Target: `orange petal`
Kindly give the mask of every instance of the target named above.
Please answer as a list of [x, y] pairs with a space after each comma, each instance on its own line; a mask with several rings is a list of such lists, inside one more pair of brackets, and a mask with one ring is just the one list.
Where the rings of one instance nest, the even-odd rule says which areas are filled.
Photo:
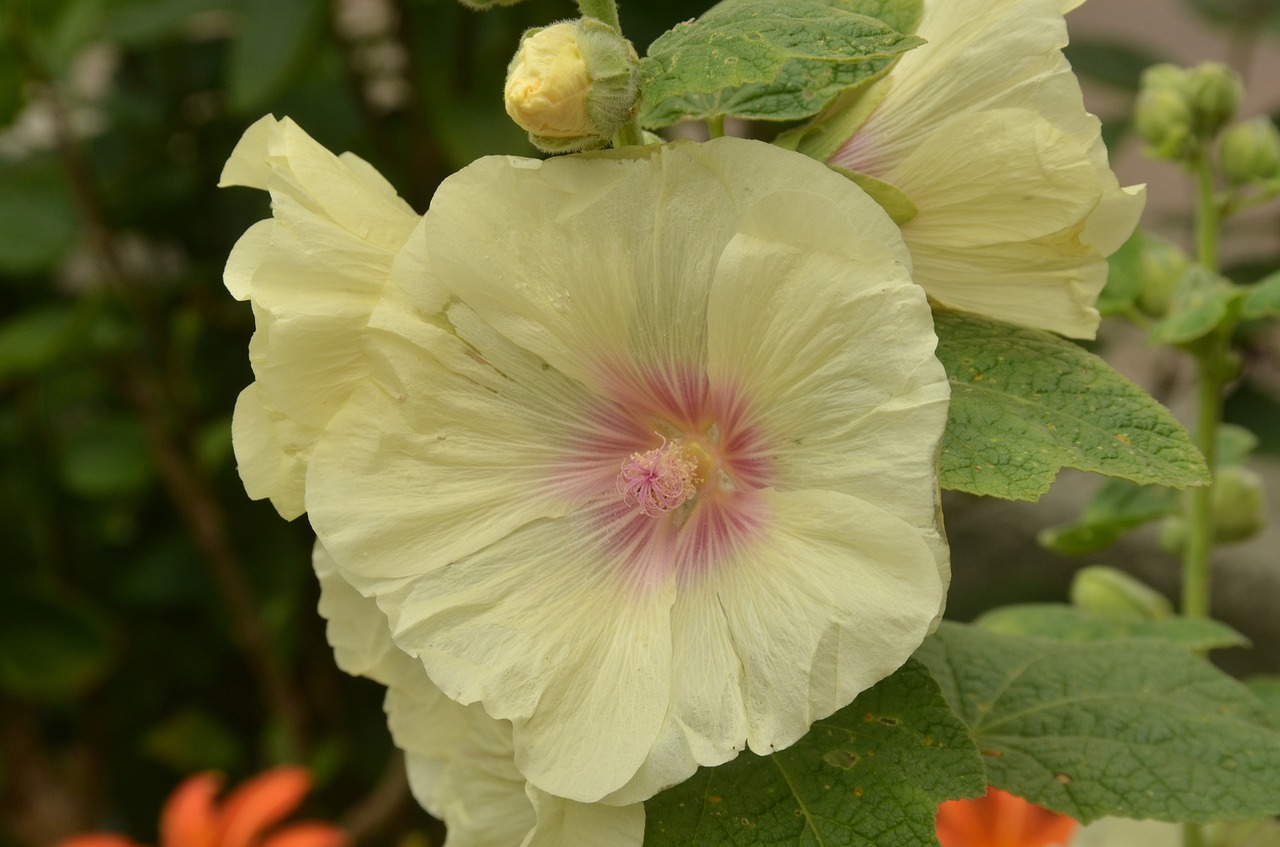
[[1039, 807], [1023, 799], [990, 787], [986, 796], [978, 799], [949, 801], [940, 805], [937, 818], [937, 835], [943, 847], [1061, 847], [1069, 842], [1079, 825], [1075, 820]]
[[310, 778], [306, 769], [294, 766], [283, 766], [266, 771], [247, 781], [230, 794], [223, 805], [219, 820], [217, 847], [254, 847], [268, 828], [285, 817], [297, 807], [310, 789]]
[[126, 836], [110, 833], [87, 833], [70, 837], [59, 842], [56, 847], [142, 847]]
[[263, 842], [262, 847], [348, 847], [350, 838], [346, 831], [332, 824], [316, 821], [305, 821], [291, 825], [276, 832]]
[[176, 787], [167, 800], [160, 818], [160, 847], [213, 847], [217, 826], [217, 813], [215, 799], [222, 782], [222, 777], [215, 772], [209, 771], [190, 776]]

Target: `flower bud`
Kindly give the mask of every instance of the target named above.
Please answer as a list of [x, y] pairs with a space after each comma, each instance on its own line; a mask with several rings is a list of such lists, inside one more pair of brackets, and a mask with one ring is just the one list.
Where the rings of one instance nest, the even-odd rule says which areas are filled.
[[1261, 479], [1255, 471], [1239, 466], [1231, 466], [1221, 470], [1214, 480], [1214, 527], [1216, 540], [1225, 543], [1240, 541], [1253, 537], [1263, 528], [1265, 521], [1264, 490]]
[[1184, 252], [1175, 245], [1164, 240], [1148, 236], [1144, 240], [1140, 264], [1141, 289], [1136, 304], [1141, 311], [1151, 317], [1164, 317], [1167, 313], [1177, 286], [1189, 267], [1190, 261]]
[[1093, 565], [1081, 569], [1076, 575], [1070, 590], [1070, 598], [1073, 604], [1081, 608], [1107, 617], [1152, 620], [1167, 618], [1173, 614], [1173, 608], [1169, 600], [1158, 592], [1131, 576], [1115, 568], [1102, 565]]
[[1223, 64], [1214, 62], [1206, 62], [1191, 70], [1187, 78], [1187, 95], [1193, 117], [1194, 130], [1201, 139], [1210, 140], [1234, 117], [1242, 102], [1244, 93], [1241, 78], [1237, 72]]
[[1169, 159], [1182, 159], [1188, 155], [1193, 146], [1191, 107], [1187, 95], [1187, 71], [1169, 64], [1149, 66], [1142, 74], [1141, 85], [1135, 108], [1135, 126], [1139, 134], [1151, 147], [1155, 155]]
[[575, 22], [563, 22], [527, 31], [510, 65], [505, 88], [506, 111], [516, 123], [529, 132], [531, 142], [546, 153], [568, 152], [603, 146], [632, 115], [638, 99], [638, 57], [630, 43], [603, 22], [586, 17]]
[[1219, 161], [1223, 173], [1232, 185], [1241, 185], [1260, 180], [1280, 179], [1280, 131], [1270, 119], [1264, 116], [1259, 116], [1229, 127], [1223, 135], [1219, 153]]

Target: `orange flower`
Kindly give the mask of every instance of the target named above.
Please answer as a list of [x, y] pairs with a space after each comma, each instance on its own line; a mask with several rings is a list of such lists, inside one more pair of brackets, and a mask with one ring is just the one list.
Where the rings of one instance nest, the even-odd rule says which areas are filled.
[[1014, 795], [989, 787], [986, 796], [977, 799], [948, 801], [940, 805], [937, 817], [937, 835], [942, 847], [1062, 847], [1070, 842], [1078, 826], [1077, 821], [1042, 808]]
[[[268, 834], [268, 830], [296, 808], [310, 789], [310, 779], [306, 769], [284, 765], [259, 774], [232, 791], [220, 805], [216, 799], [223, 779], [215, 772], [203, 772], [187, 778], [170, 795], [161, 814], [160, 825], [160, 847], [347, 847], [349, 840], [345, 832], [332, 824], [316, 821], [294, 823]], [[58, 847], [141, 847], [125, 836], [106, 833], [90, 833], [63, 840]]]

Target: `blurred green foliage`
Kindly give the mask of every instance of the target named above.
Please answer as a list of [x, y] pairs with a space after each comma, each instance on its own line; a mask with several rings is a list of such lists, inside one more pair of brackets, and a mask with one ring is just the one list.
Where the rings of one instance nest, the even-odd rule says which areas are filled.
[[[155, 844], [157, 814], [167, 793], [187, 772], [224, 769], [234, 781], [285, 758], [312, 766], [319, 786], [307, 812], [353, 825], [366, 843], [439, 843], [440, 829], [406, 797], [385, 728], [378, 686], [337, 672], [318, 617], [306, 519], [286, 524], [267, 503], [247, 500], [236, 474], [230, 441], [230, 409], [251, 376], [246, 352], [253, 316], [222, 289], [221, 268], [236, 237], [270, 210], [260, 192], [216, 191], [219, 170], [243, 129], [264, 112], [290, 116], [327, 147], [369, 159], [421, 211], [442, 178], [482, 154], [535, 152], [501, 109], [502, 76], [522, 29], [576, 14], [570, 0], [536, 0], [488, 13], [471, 12], [451, 0], [3, 0], [0, 4], [0, 538], [0, 845], [47, 844], [79, 830], [111, 828]], [[622, 5], [623, 27], [642, 51], [661, 31], [710, 7], [710, 0], [646, 0]], [[1082, 43], [1070, 55], [1081, 71], [1131, 89], [1141, 68], [1155, 59], [1123, 46]], [[1195, 0], [1194, 5], [1232, 25], [1245, 19], [1279, 29], [1271, 0]]]

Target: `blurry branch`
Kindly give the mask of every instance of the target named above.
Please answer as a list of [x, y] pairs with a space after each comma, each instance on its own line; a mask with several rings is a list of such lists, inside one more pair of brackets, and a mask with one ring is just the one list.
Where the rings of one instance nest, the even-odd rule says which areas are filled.
[[354, 804], [343, 816], [340, 824], [351, 836], [353, 843], [371, 842], [393, 822], [409, 801], [410, 795], [404, 757], [402, 751], [393, 748], [383, 773], [368, 793]]
[[148, 447], [166, 492], [196, 544], [218, 587], [230, 616], [233, 638], [242, 650], [262, 692], [268, 712], [281, 723], [290, 755], [301, 756], [305, 722], [303, 708], [272, 646], [247, 577], [227, 532], [225, 515], [210, 480], [185, 438], [181, 411], [159, 365], [164, 359], [163, 333], [144, 292], [138, 289], [124, 272], [90, 162], [71, 129], [57, 85], [28, 51], [24, 32], [16, 26], [22, 19], [11, 17], [13, 38], [30, 79], [43, 82], [54, 119], [58, 150], [66, 170], [97, 273], [125, 303], [145, 332], [146, 356], [131, 348], [119, 354], [127, 399], [141, 419]]
[[4, 819], [6, 833], [21, 842], [36, 845], [53, 844], [75, 833], [88, 829], [93, 823], [99, 798], [93, 789], [98, 782], [91, 777], [94, 766], [90, 752], [79, 743], [64, 751], [57, 762], [51, 760], [39, 744], [37, 717], [28, 705], [7, 700], [2, 703], [5, 719], [0, 726], [0, 750], [6, 770], [23, 778], [9, 780], [0, 799], [0, 819]]

